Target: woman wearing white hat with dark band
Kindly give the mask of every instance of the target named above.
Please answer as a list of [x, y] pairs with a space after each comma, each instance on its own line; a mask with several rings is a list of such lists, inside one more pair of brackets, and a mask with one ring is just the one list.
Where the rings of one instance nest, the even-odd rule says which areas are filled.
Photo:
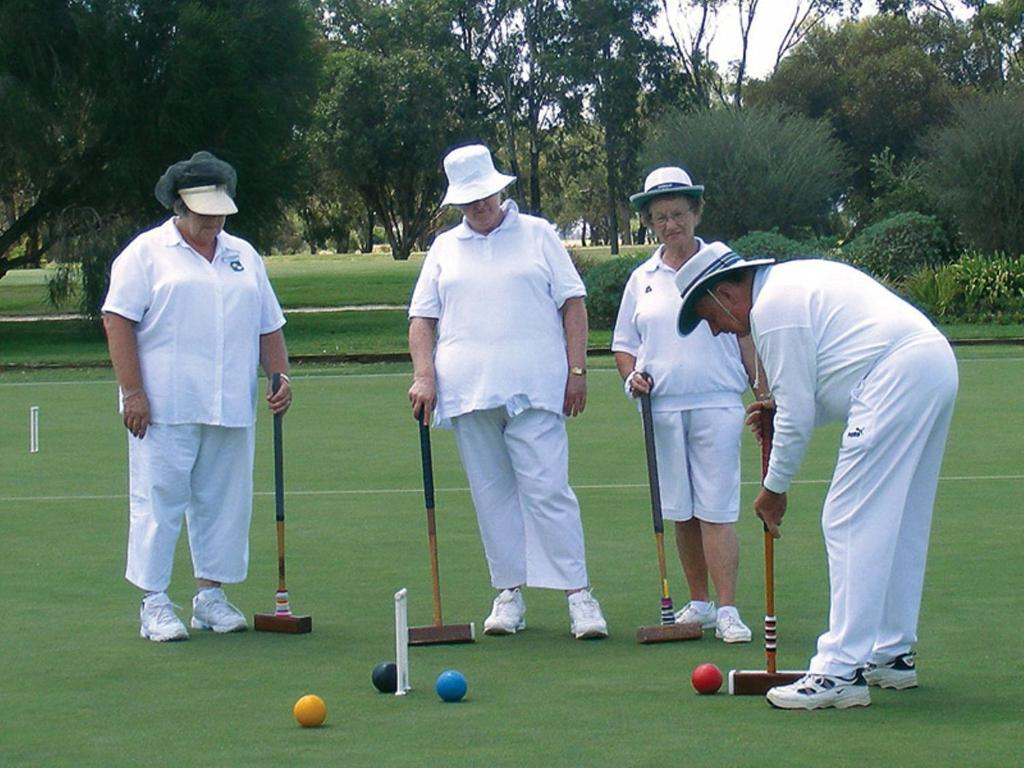
[[564, 418], [580, 414], [586, 405], [586, 330], [585, 288], [554, 228], [543, 219], [521, 214], [512, 200], [501, 202], [501, 191], [515, 179], [496, 170], [487, 147], [473, 144], [453, 150], [443, 160], [449, 188], [441, 204], [457, 206], [465, 217], [460, 224], [438, 236], [427, 254], [411, 300], [409, 340], [415, 375], [408, 394], [412, 409], [426, 423], [452, 428], [470, 487], [493, 586], [498, 592], [484, 626], [487, 634], [512, 634], [526, 627], [522, 586], [564, 590], [568, 595], [572, 634], [577, 638], [605, 637], [608, 630], [599, 605], [590, 592], [579, 504], [568, 482], [568, 442]]
[[[739, 554], [736, 526], [740, 503], [740, 441], [744, 418], [742, 397], [746, 387], [756, 379], [754, 349], [749, 339], [715, 338], [705, 329], [681, 340], [675, 328], [681, 301], [674, 282], [679, 269], [697, 254], [727, 247], [720, 243], [706, 243], [694, 235], [703, 209], [703, 185], [694, 185], [686, 171], [677, 167], [661, 167], [648, 174], [643, 190], [629, 199], [662, 243], [630, 276], [622, 297], [611, 345], [628, 396], [650, 393], [663, 517], [673, 522], [677, 548], [692, 600], [677, 613], [677, 622], [695, 622], [714, 629], [717, 637], [728, 643], [750, 642], [751, 634], [735, 606]], [[718, 608], [710, 598], [709, 575], [718, 599]]]
[[268, 374], [280, 373], [283, 382], [277, 393], [266, 392], [270, 411], [283, 414], [292, 402], [283, 329], [285, 321], [259, 255], [248, 242], [222, 231], [226, 216], [235, 213], [235, 169], [207, 152], [201, 152], [168, 168], [155, 187], [158, 200], [177, 215], [136, 237], [114, 261], [103, 311], [111, 358], [119, 386], [123, 422], [128, 430], [130, 513], [126, 578], [145, 592], [140, 610], [140, 636], [154, 641], [183, 640], [189, 637], [168, 596], [175, 548], [182, 522], [186, 520], [197, 590], [193, 599], [191, 627], [220, 633], [244, 630], [247, 622], [239, 610], [228, 603], [221, 584], [241, 582], [247, 576], [258, 366]]
[[[958, 385], [957, 365], [949, 343], [922, 313], [864, 273], [842, 263], [808, 259], [772, 265], [772, 259], [746, 260], [729, 251], [696, 256], [680, 270], [676, 284], [683, 300], [677, 324], [682, 334], [696, 333], [704, 320], [713, 334], [750, 334], [765, 368], [775, 410], [770, 465], [753, 507], [769, 531], [777, 538], [787, 506], [787, 494], [816, 425], [845, 420], [836, 465], [820, 517], [828, 560], [830, 603], [828, 630], [820, 636], [806, 676], [791, 685], [772, 688], [766, 696], [773, 706], [788, 709], [844, 708], [870, 705], [869, 684], [898, 690], [918, 685], [914, 651], [935, 493]], [[752, 425], [768, 402], [750, 406]]]

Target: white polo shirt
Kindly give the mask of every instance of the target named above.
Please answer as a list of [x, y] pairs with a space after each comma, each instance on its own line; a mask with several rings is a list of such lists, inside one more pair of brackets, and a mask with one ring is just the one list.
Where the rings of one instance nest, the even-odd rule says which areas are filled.
[[[941, 334], [920, 311], [859, 270], [842, 263], [819, 260], [796, 260], [757, 269], [753, 284], [753, 304], [750, 314], [751, 334], [777, 405], [771, 461], [763, 486], [775, 492], [785, 492], [800, 465], [815, 425], [847, 418], [854, 388], [882, 358], [901, 345], [924, 338], [944, 339]], [[891, 408], [914, 408], [913, 402], [892, 402]]]
[[437, 340], [434, 356], [438, 396], [435, 423], [446, 427], [452, 417], [473, 411], [505, 406], [513, 416], [529, 407], [562, 413], [567, 373], [566, 341], [560, 310], [566, 299], [585, 296], [585, 287], [552, 225], [543, 219], [519, 213], [516, 204], [510, 200], [501, 205], [506, 214], [500, 226], [485, 236], [474, 231], [464, 222], [438, 236], [428, 252], [411, 299], [409, 316], [437, 319]]
[[[632, 272], [625, 286], [613, 335], [612, 350], [629, 354], [636, 358], [636, 369], [650, 374], [656, 384], [650, 400], [654, 411], [679, 411], [703, 408], [740, 406], [748, 382], [736, 337], [728, 333], [714, 337], [707, 324], [701, 322], [692, 333], [684, 337], [678, 334], [677, 321], [682, 299], [675, 283], [676, 271], [662, 261], [663, 246], [659, 246], [651, 257]], [[699, 249], [707, 245], [698, 239]]]
[[222, 231], [218, 236], [214, 258], [211, 263], [186, 244], [172, 219], [137, 236], [113, 262], [110, 286], [102, 311], [117, 314], [134, 321], [143, 381], [154, 424], [204, 424], [242, 428], [254, 424], [260, 335], [279, 330], [286, 322], [259, 255], [248, 242]]

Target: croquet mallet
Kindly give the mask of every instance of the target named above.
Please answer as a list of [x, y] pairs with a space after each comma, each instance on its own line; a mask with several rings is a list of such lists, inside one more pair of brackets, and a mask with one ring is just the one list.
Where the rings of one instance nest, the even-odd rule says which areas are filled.
[[[292, 613], [290, 606], [285, 576], [285, 532], [284, 509], [283, 445], [282, 414], [274, 414], [273, 421], [274, 468], [275, 484], [275, 509], [278, 564], [278, 586], [275, 598], [275, 610], [273, 614], [255, 614], [254, 619], [254, 629], [260, 631], [295, 634], [311, 633], [313, 619], [308, 615], [299, 616]], [[272, 375], [272, 390], [275, 394], [279, 390], [281, 382], [279, 372]]]
[[699, 622], [676, 623], [672, 601], [669, 590], [664, 542], [664, 529], [653, 427], [653, 419], [649, 393], [641, 393], [640, 398], [653, 523], [657, 551], [661, 589], [660, 613], [662, 622], [658, 625], [640, 627], [637, 632], [637, 641], [642, 644], [647, 644], [698, 639], [703, 636], [703, 628]]
[[424, 424], [420, 414], [416, 418], [419, 428], [420, 448], [426, 512], [431, 575], [432, 581], [434, 624], [429, 626], [409, 627], [408, 634], [410, 645], [423, 645], [469, 643], [475, 641], [475, 628], [473, 623], [444, 625], [442, 618], [434, 494], [432, 459], [429, 426]]
[[[728, 676], [728, 693], [735, 695], [764, 695], [773, 687], [790, 684], [805, 675], [805, 671], [777, 671], [776, 666], [777, 638], [777, 623], [775, 613], [774, 586], [774, 539], [765, 525], [764, 529], [765, 591], [766, 614], [764, 621], [764, 642], [766, 662], [766, 670], [730, 670]], [[767, 474], [773, 437], [773, 410], [762, 406], [759, 413], [761, 425], [762, 481]]]

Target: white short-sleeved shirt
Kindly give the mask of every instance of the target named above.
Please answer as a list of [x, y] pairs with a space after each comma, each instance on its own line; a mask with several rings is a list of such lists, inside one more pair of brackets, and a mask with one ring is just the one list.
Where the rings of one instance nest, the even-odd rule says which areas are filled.
[[260, 336], [280, 329], [286, 322], [259, 255], [248, 242], [222, 231], [218, 236], [215, 255], [211, 263], [186, 244], [172, 219], [137, 236], [113, 262], [110, 286], [102, 311], [117, 314], [134, 322], [143, 382], [154, 424], [204, 424], [233, 427], [251, 426], [255, 421], [256, 387]]
[[552, 225], [543, 219], [519, 213], [513, 200], [502, 204], [505, 214], [501, 225], [485, 236], [473, 231], [465, 221], [438, 236], [428, 252], [411, 299], [409, 316], [437, 319], [437, 339], [434, 357], [438, 397], [435, 419], [437, 426], [448, 426], [451, 418], [468, 412], [505, 406], [513, 416], [529, 407], [562, 413], [567, 373], [566, 341], [560, 309], [567, 299], [585, 296], [585, 287]]
[[[659, 246], [650, 259], [637, 267], [630, 276], [624, 290], [613, 335], [612, 350], [629, 354], [636, 358], [636, 369], [650, 374], [655, 384], [651, 399], [652, 409], [658, 411], [679, 411], [706, 408], [739, 406], [748, 383], [736, 337], [728, 333], [714, 337], [706, 323], [702, 323], [689, 335], [681, 337], [677, 329], [677, 319], [682, 300], [675, 283], [676, 271], [662, 261], [663, 246]], [[698, 239], [699, 249], [707, 245]]]
[[[853, 389], [885, 355], [904, 344], [926, 337], [942, 339], [942, 335], [920, 311], [862, 272], [846, 264], [819, 260], [797, 260], [758, 269], [754, 278], [750, 317], [751, 333], [777, 406], [771, 460], [764, 487], [776, 492], [785, 492], [800, 465], [815, 425], [847, 418]], [[892, 408], [914, 408], [914, 403], [892, 402]]]

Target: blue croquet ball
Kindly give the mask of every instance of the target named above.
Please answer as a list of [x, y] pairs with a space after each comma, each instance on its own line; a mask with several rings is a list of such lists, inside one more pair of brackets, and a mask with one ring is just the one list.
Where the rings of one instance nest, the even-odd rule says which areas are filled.
[[466, 679], [458, 670], [445, 670], [438, 676], [435, 687], [437, 693], [442, 700], [446, 702], [457, 702], [462, 700], [466, 694], [468, 687]]
[[373, 684], [377, 690], [383, 693], [395, 693], [397, 689], [397, 668], [395, 663], [389, 662], [382, 662], [373, 669], [372, 676], [372, 680]]

